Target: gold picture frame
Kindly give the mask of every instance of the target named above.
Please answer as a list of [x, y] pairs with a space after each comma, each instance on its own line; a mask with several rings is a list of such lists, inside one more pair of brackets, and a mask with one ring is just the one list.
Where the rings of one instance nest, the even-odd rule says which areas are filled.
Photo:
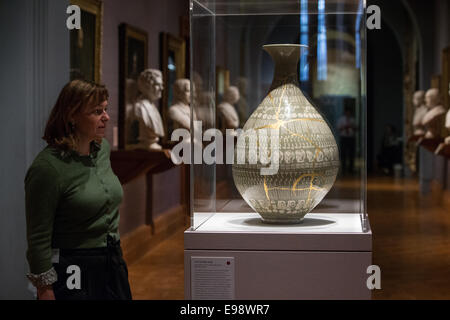
[[172, 124], [168, 116], [168, 110], [172, 103], [173, 99], [173, 85], [176, 79], [186, 78], [186, 41], [169, 33], [162, 32], [161, 35], [161, 69], [163, 77], [164, 88], [162, 96], [162, 116], [165, 129], [165, 135], [163, 142], [170, 140], [170, 135], [173, 129]]
[[442, 67], [441, 88], [441, 93], [443, 100], [444, 107], [445, 107], [450, 110], [450, 97], [449, 93], [450, 89], [450, 47], [445, 47], [447, 48], [443, 49], [442, 56]]
[[103, 2], [100, 0], [70, 0], [70, 4], [79, 6], [81, 10], [81, 30], [74, 29], [70, 31], [70, 76], [71, 80], [76, 79], [82, 79], [101, 83], [101, 75], [102, 61], [101, 57], [102, 51], [103, 21]]
[[229, 70], [225, 68], [220, 66], [216, 66], [216, 101], [217, 105], [220, 103], [226, 90], [227, 90], [230, 85], [230, 72]]
[[430, 84], [430, 88], [435, 88], [440, 90], [441, 88], [440, 83], [441, 85], [441, 75], [437, 74], [433, 75], [432, 75], [431, 81]]
[[139, 142], [133, 139], [137, 138], [138, 130], [132, 126], [136, 125], [129, 121], [131, 119], [130, 114], [133, 105], [136, 101], [138, 94], [137, 81], [141, 72], [148, 68], [148, 36], [147, 32], [138, 28], [125, 23], [119, 24], [119, 104], [118, 123], [119, 149], [125, 149], [126, 144], [133, 144]]
[[216, 123], [217, 128], [223, 131], [225, 130], [225, 128], [222, 119], [219, 115], [217, 111], [217, 107], [223, 100], [224, 95], [226, 90], [229, 88], [230, 84], [230, 71], [227, 69], [221, 66], [216, 66], [216, 93], [215, 97], [216, 101]]

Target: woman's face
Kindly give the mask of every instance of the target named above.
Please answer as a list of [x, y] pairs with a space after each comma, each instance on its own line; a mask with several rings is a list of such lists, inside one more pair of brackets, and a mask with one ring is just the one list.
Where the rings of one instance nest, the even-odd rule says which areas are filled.
[[89, 106], [79, 113], [73, 117], [73, 123], [74, 121], [76, 135], [83, 140], [93, 141], [97, 138], [103, 138], [105, 134], [106, 124], [109, 120], [109, 116], [107, 113], [107, 107], [108, 103], [106, 100], [100, 104], [96, 106]]

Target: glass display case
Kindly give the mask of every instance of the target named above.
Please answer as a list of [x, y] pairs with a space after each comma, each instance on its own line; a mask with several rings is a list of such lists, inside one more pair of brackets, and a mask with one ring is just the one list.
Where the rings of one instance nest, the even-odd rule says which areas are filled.
[[[190, 75], [192, 92], [191, 99], [191, 227], [185, 232], [186, 298], [206, 298], [200, 294], [195, 296], [193, 280], [195, 273], [192, 257], [226, 255], [223, 250], [239, 251], [239, 257], [230, 253], [228, 257], [238, 265], [238, 261], [257, 261], [257, 258], [242, 258], [243, 250], [272, 252], [276, 257], [281, 251], [362, 252], [369, 253], [359, 260], [357, 292], [364, 292], [359, 297], [367, 297], [362, 265], [371, 264], [371, 233], [367, 215], [366, 196], [366, 5], [364, 0], [323, 0], [243, 1], [190, 0]], [[232, 285], [234, 294], [223, 297], [234, 298], [276, 297], [262, 294], [244, 294]], [[315, 257], [306, 262], [302, 264], [315, 268]], [[295, 298], [301, 295], [279, 295], [285, 298]], [[233, 269], [237, 278], [240, 271]]]

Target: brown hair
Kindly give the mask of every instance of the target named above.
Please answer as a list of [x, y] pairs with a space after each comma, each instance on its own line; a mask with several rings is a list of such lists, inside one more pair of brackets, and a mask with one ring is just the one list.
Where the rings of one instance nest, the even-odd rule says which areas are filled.
[[105, 86], [91, 82], [80, 80], [73, 80], [64, 86], [60, 93], [58, 98], [51, 112], [45, 128], [43, 139], [50, 145], [57, 148], [65, 150], [74, 150], [77, 146], [77, 141], [73, 124], [70, 123], [70, 119], [76, 114], [83, 111], [87, 106], [95, 106], [108, 99], [108, 92]]

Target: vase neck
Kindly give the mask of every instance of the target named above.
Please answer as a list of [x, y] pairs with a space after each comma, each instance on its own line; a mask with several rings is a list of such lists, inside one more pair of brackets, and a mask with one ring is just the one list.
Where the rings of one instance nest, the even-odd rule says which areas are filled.
[[298, 63], [301, 55], [306, 47], [307, 46], [295, 45], [289, 45], [286, 44], [282, 45], [267, 45], [263, 46], [264, 50], [269, 53], [275, 65], [274, 75], [270, 91], [278, 87], [283, 84], [292, 83], [298, 86]]

